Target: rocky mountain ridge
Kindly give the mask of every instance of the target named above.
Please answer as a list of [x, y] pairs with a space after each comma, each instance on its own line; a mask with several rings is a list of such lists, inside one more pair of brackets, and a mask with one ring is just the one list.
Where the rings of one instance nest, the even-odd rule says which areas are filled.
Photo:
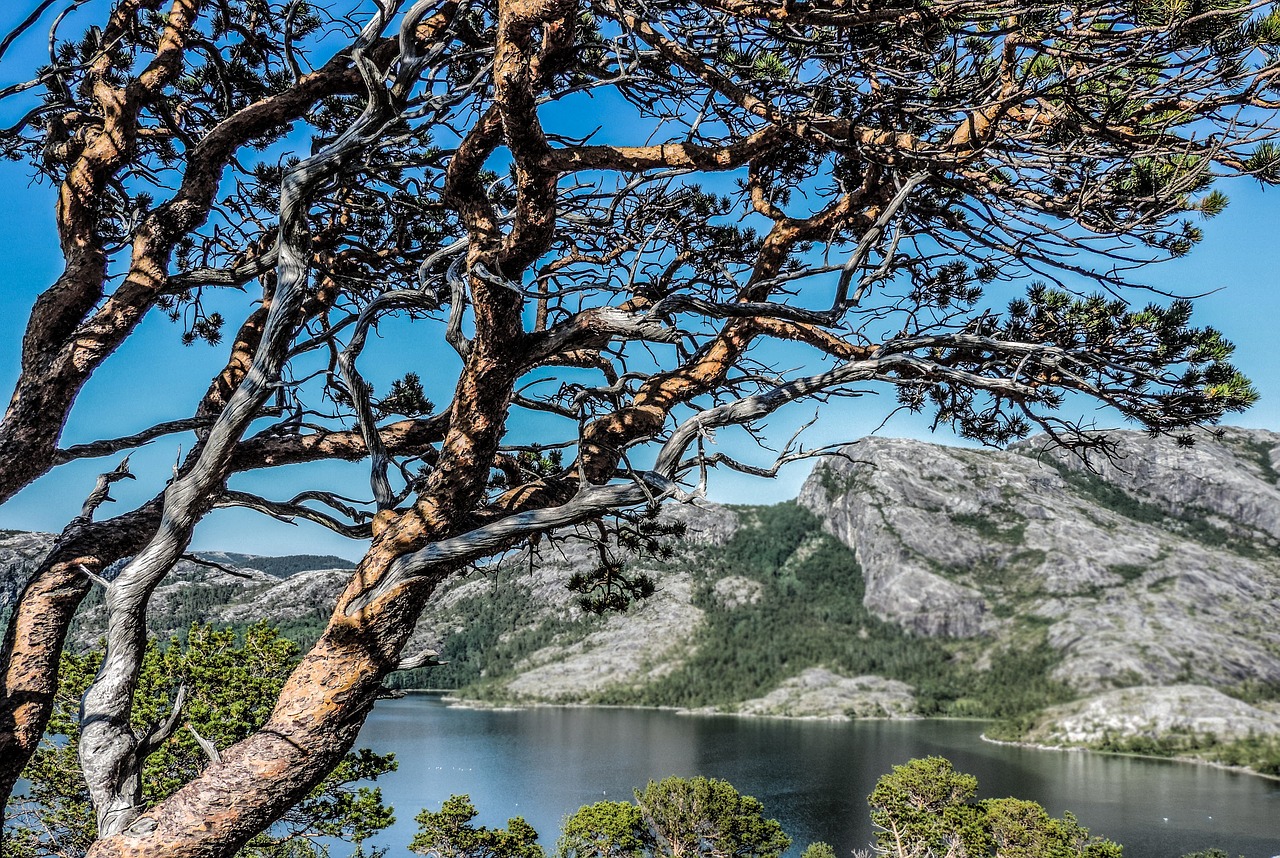
[[[659, 592], [623, 615], [585, 616], [564, 584], [573, 571], [596, 563], [596, 548], [584, 542], [558, 541], [449, 583], [434, 599], [411, 645], [440, 650], [450, 666], [396, 678], [398, 684], [460, 687], [466, 697], [505, 703], [640, 703], [791, 717], [905, 717], [940, 714], [1004, 717], [1041, 743], [1099, 745], [1145, 736], [1280, 737], [1280, 624], [1273, 620], [1280, 600], [1280, 433], [1229, 428], [1188, 448], [1133, 432], [1112, 433], [1118, 454], [1086, 464], [1036, 438], [1001, 452], [870, 437], [819, 463], [795, 502], [772, 508], [679, 506], [666, 513], [689, 528], [672, 559], [631, 561], [656, 579]], [[197, 617], [225, 625], [267, 617], [304, 642], [318, 633], [346, 574], [340, 569], [295, 567], [284, 581], [238, 555], [215, 559], [249, 577], [198, 564], [183, 567], [158, 590], [153, 632], [174, 633]], [[29, 534], [0, 537], [1, 600], [39, 540]], [[90, 645], [102, 620], [89, 605], [76, 632], [79, 645]]]
[[1220, 441], [1203, 441], [1188, 450], [1131, 433], [1120, 434], [1119, 458], [1096, 462], [1096, 474], [1068, 454], [1031, 442], [1003, 452], [920, 446], [915, 442], [870, 439], [825, 464], [805, 485], [798, 501], [823, 518], [824, 528], [854, 550], [866, 582], [866, 604], [877, 614], [922, 635], [953, 638], [984, 637], [1012, 642], [1027, 623], [1046, 626], [1048, 644], [1064, 657], [1054, 674], [1080, 692], [1140, 684], [1169, 684], [1191, 677], [1213, 686], [1280, 682], [1280, 627], [1273, 619], [1280, 591], [1280, 489], [1271, 463], [1280, 451], [1280, 434], [1227, 430]]

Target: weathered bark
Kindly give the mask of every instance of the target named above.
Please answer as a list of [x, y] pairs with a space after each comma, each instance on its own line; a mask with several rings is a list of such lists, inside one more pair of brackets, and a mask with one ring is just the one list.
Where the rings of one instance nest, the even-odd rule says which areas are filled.
[[[40, 741], [52, 710], [58, 686], [58, 662], [73, 615], [93, 585], [81, 566], [98, 573], [119, 560], [139, 552], [160, 523], [162, 496], [157, 496], [137, 509], [112, 519], [73, 525], [36, 569], [15, 603], [0, 656], [0, 795], [7, 797]], [[299, 436], [257, 438], [244, 442], [234, 455], [232, 469], [238, 471], [328, 459], [359, 460], [369, 454], [359, 433], [348, 431]], [[442, 438], [447, 414], [425, 419], [400, 421], [380, 429], [385, 450], [394, 455], [418, 455]]]
[[267, 724], [251, 737], [220, 753], [221, 759], [172, 797], [138, 817], [124, 832], [96, 843], [89, 858], [137, 858], [162, 855], [178, 858], [208, 858], [232, 853], [308, 791], [349, 750], [375, 700], [382, 678], [393, 669], [425, 601], [441, 580], [466, 561], [491, 554], [532, 533], [587, 520], [609, 510], [639, 504], [666, 491], [690, 444], [705, 430], [763, 417], [786, 403], [819, 391], [893, 370], [892, 361], [857, 362], [778, 387], [769, 392], [707, 410], [685, 422], [663, 448], [647, 489], [637, 485], [586, 487], [578, 497], [559, 508], [535, 510], [456, 536], [432, 527], [413, 510], [402, 514], [383, 529], [342, 594], [324, 635], [290, 677]]
[[[7, 800], [18, 777], [36, 749], [52, 711], [58, 687], [58, 665], [71, 620], [92, 585], [90, 574], [99, 574], [110, 565], [141, 550], [160, 524], [164, 495], [157, 496], [134, 511], [106, 521], [93, 522], [93, 513], [108, 497], [105, 488], [128, 473], [124, 462], [115, 471], [102, 477], [76, 520], [72, 522], [28, 581], [15, 604], [0, 655], [0, 753], [0, 794]], [[253, 350], [262, 336], [264, 309], [251, 314], [238, 333], [225, 369], [214, 379], [201, 404], [201, 413], [211, 412], [225, 404], [224, 392], [238, 385], [248, 370], [243, 353]]]
[[[90, 318], [84, 318], [101, 297], [105, 261], [92, 233], [94, 195], [130, 150], [95, 145], [81, 159], [98, 158], [97, 170], [75, 167], [64, 186], [58, 212], [68, 270], [38, 301], [24, 341], [23, 369], [0, 432], [0, 502], [63, 460], [55, 445], [78, 390], [101, 363], [133, 330], [166, 283], [165, 266], [178, 240], [205, 220], [223, 171], [236, 149], [253, 136], [302, 116], [319, 98], [364, 87], [345, 50], [280, 94], [249, 105], [214, 128], [192, 149], [179, 191], [140, 224], [126, 281]], [[142, 549], [160, 521], [160, 497], [127, 515], [100, 524], [77, 523], [37, 570], [18, 599], [6, 633], [0, 691], [0, 782], [5, 797], [34, 751], [49, 717], [57, 687], [58, 661], [70, 621], [91, 584], [79, 566], [95, 572]], [[359, 436], [340, 432], [317, 436], [256, 439], [235, 449], [233, 470], [334, 457], [357, 459], [368, 454]], [[236, 337], [226, 369], [214, 380], [200, 406], [199, 416], [219, 413], [249, 369], [249, 358], [258, 345], [266, 315], [265, 306], [250, 317]], [[428, 421], [403, 421], [385, 429], [386, 444], [392, 451], [421, 450], [440, 436], [441, 418]], [[164, 83], [164, 74], [176, 73], [175, 45], [171, 41], [138, 91], [148, 93]], [[394, 53], [396, 39], [383, 39], [370, 52], [385, 60]], [[308, 311], [321, 311], [333, 297], [331, 292], [313, 296]], [[135, 4], [122, 4], [112, 22], [120, 28]], [[186, 18], [176, 17], [170, 23], [180, 28]]]
[[154, 531], [160, 519], [160, 497], [123, 516], [101, 522], [78, 523], [71, 525], [34, 573], [16, 601], [2, 647], [5, 659], [0, 679], [0, 795], [8, 798], [18, 777], [36, 749], [52, 711], [58, 686], [58, 664], [72, 618], [93, 583], [83, 569], [98, 573], [119, 560], [138, 551]]
[[[107, 83], [111, 63], [105, 55], [95, 61], [92, 96], [101, 115], [101, 125], [87, 128], [81, 149], [69, 163], [59, 194], [57, 213], [60, 242], [67, 267], [56, 283], [38, 298], [23, 339], [22, 371], [0, 428], [0, 503], [51, 467], [57, 440], [71, 405], [89, 373], [121, 342], [119, 335], [88, 346], [99, 354], [96, 361], [73, 360], [85, 346], [74, 336], [84, 317], [102, 299], [107, 259], [98, 232], [99, 208], [106, 186], [135, 152], [138, 111], [180, 71], [186, 30], [200, 10], [198, 1], [174, 0], [153, 61], [138, 78], [122, 88]], [[104, 39], [114, 40], [131, 27], [138, 10], [158, 8], [161, 0], [134, 0], [117, 5], [104, 32]], [[133, 329], [127, 314], [119, 320], [125, 331]], [[131, 308], [139, 315], [147, 306]]]
[[[130, 830], [141, 809], [141, 768], [155, 735], [138, 735], [130, 725], [132, 703], [146, 641], [145, 612], [151, 593], [186, 549], [196, 523], [210, 509], [228, 475], [235, 448], [277, 383], [294, 339], [304, 318], [311, 246], [307, 215], [316, 191], [377, 140], [387, 123], [395, 119], [427, 58], [418, 53], [414, 35], [430, 4], [417, 2], [401, 23], [401, 55], [393, 66], [391, 90], [384, 89], [384, 72], [363, 54], [373, 46], [399, 5], [393, 2], [381, 7], [359, 35], [351, 54], [369, 89], [365, 110], [332, 143], [291, 168], [283, 179], [280, 195], [279, 249], [274, 292], [252, 364], [203, 440], [199, 453], [187, 472], [174, 479], [164, 493], [164, 514], [154, 536], [105, 589], [108, 614], [107, 645], [101, 669], [82, 700], [80, 761], [94, 806], [100, 838]], [[446, 30], [451, 16], [439, 16], [439, 30]]]
[[[91, 586], [90, 573], [99, 573], [110, 565], [141, 550], [161, 522], [162, 494], [132, 512], [103, 522], [92, 522], [92, 513], [106, 498], [105, 487], [120, 477], [119, 470], [103, 477], [77, 520], [72, 523], [32, 575], [15, 604], [0, 657], [0, 795], [7, 797], [36, 748], [50, 716], [58, 686], [58, 662], [72, 617]], [[238, 446], [230, 469], [234, 471], [326, 458], [358, 459], [368, 454], [357, 434], [341, 432], [309, 437], [262, 438]], [[213, 419], [250, 370], [252, 355], [260, 343], [270, 300], [247, 318], [234, 339], [226, 366], [212, 381], [196, 413]], [[403, 421], [384, 430], [384, 446], [395, 452], [420, 451], [441, 435], [442, 418], [427, 421]], [[326, 307], [332, 295], [321, 288], [306, 302], [303, 313], [308, 318]], [[180, 470], [184, 474], [199, 453], [194, 449]]]
[[[209, 765], [201, 775], [170, 798], [136, 818], [124, 830], [99, 840], [89, 853], [92, 858], [122, 858], [126, 856], [167, 856], [171, 858], [208, 858], [231, 855], [316, 785], [352, 746], [386, 674], [392, 670], [432, 584], [422, 580], [411, 592], [402, 592], [350, 618], [339, 608], [324, 634], [291, 675], [269, 720], [258, 732], [234, 746], [220, 750], [221, 762]], [[401, 530], [378, 539], [339, 602], [340, 608], [358, 591], [361, 580], [380, 577], [401, 548], [389, 546], [410, 537], [407, 531]]]
[[0, 502], [6, 501], [24, 487], [51, 469], [64, 422], [57, 416], [68, 414], [75, 394], [68, 395], [68, 388], [78, 392], [77, 379], [63, 367], [48, 367], [21, 378], [13, 394], [0, 429]]
[[[84, 569], [97, 574], [119, 560], [138, 553], [160, 524], [163, 495], [158, 495], [132, 512], [104, 521], [92, 522], [92, 509], [86, 509], [67, 529], [33, 573], [15, 603], [0, 655], [0, 794], [6, 798], [37, 747], [53, 708], [58, 685], [58, 662], [72, 618], [92, 584]], [[359, 432], [340, 431], [302, 436], [263, 437], [241, 442], [232, 458], [232, 472], [327, 459], [359, 460], [369, 453]], [[250, 315], [234, 339], [226, 367], [213, 379], [199, 409], [201, 413], [216, 414], [249, 371], [251, 355], [260, 342], [266, 311], [264, 307]], [[392, 455], [418, 455], [443, 437], [447, 414], [424, 419], [401, 421], [379, 429], [382, 446]], [[309, 304], [324, 304], [323, 296], [316, 295]], [[103, 498], [86, 502], [96, 506]]]
[[[220, 753], [220, 759], [173, 796], [137, 817], [125, 830], [96, 842], [88, 858], [159, 856], [212, 858], [233, 853], [311, 789], [350, 749], [377, 696], [383, 677], [397, 666], [400, 653], [427, 598], [441, 580], [466, 561], [545, 525], [542, 520], [524, 530], [483, 535], [478, 542], [466, 535], [448, 543], [449, 532], [433, 528], [422, 515], [410, 509], [384, 526], [341, 596], [325, 633], [291, 675], [269, 720], [256, 734]], [[598, 489], [602, 505], [585, 504], [564, 516], [563, 523], [585, 519], [614, 505], [644, 502], [647, 494], [635, 486]], [[448, 546], [443, 555], [429, 554], [420, 565], [403, 568], [404, 558], [434, 538]]]
[[[385, 674], [393, 665], [427, 594], [452, 565], [436, 560], [424, 571], [403, 561], [423, 544], [466, 528], [484, 489], [505, 425], [511, 390], [524, 362], [519, 359], [527, 344], [520, 323], [520, 299], [501, 286], [473, 274], [471, 286], [476, 308], [477, 347], [469, 352], [455, 394], [439, 461], [415, 507], [401, 514], [385, 509], [375, 521], [375, 545], [354, 575], [325, 634], [291, 678], [270, 721], [259, 733], [227, 752], [188, 787], [95, 846], [92, 856], [228, 854], [304, 794], [349, 748]], [[543, 161], [543, 146], [520, 152], [518, 228], [523, 240], [494, 248], [491, 213], [474, 184], [458, 181], [451, 188], [459, 208], [469, 220], [471, 269], [490, 268], [514, 278], [546, 249], [554, 219], [555, 170]], [[534, 15], [516, 21], [499, 37], [512, 43], [499, 53], [499, 91], [505, 121], [531, 117], [529, 61], [528, 31], [539, 21]], [[624, 504], [640, 502], [647, 494], [638, 486], [620, 491]], [[475, 138], [478, 153], [492, 149], [491, 131]], [[565, 15], [565, 9], [548, 9], [547, 14]], [[503, 100], [504, 85], [515, 91]]]
[[[384, 509], [375, 521], [373, 548], [356, 571], [326, 631], [290, 679], [267, 726], [225, 754], [196, 781], [141, 817], [107, 792], [95, 793], [102, 836], [90, 855], [221, 855], [244, 843], [316, 784], [350, 747], [386, 673], [393, 668], [426, 597], [451, 566], [441, 564], [432, 575], [421, 575], [371, 599], [378, 585], [385, 582], [397, 559], [431, 539], [465, 530], [472, 510], [482, 496], [501, 437], [524, 343], [519, 298], [504, 287], [472, 275], [478, 346], [468, 353], [450, 412], [440, 458], [417, 505], [402, 514]], [[81, 749], [94, 742], [84, 766], [99, 773], [121, 764], [126, 756], [108, 746], [127, 740], [121, 726], [109, 724], [108, 718], [120, 719], [121, 684], [129, 682], [129, 672], [118, 670], [98, 689], [98, 681], [86, 696], [86, 706], [86, 724]], [[549, 243], [550, 230], [534, 229], [541, 246], [525, 244], [497, 253], [472, 244], [473, 269], [488, 262], [499, 271], [516, 274]], [[521, 189], [528, 221], [545, 219], [546, 187], [555, 185], [555, 172], [531, 178]], [[128, 628], [137, 622], [117, 626], [127, 661], [138, 644], [128, 639]], [[288, 249], [287, 207], [282, 209], [282, 262]], [[121, 606], [120, 617], [137, 611]]]

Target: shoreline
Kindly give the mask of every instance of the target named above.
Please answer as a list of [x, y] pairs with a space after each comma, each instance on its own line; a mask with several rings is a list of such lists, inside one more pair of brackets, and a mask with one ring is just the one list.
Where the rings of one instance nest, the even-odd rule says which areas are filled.
[[[402, 689], [407, 694], [437, 694], [443, 703], [452, 708], [509, 712], [549, 708], [635, 710], [669, 712], [680, 716], [783, 720], [803, 722], [848, 723], [892, 721], [899, 722], [933, 721], [991, 723], [990, 718], [909, 715], [905, 717], [850, 718], [846, 716], [799, 716], [719, 711], [707, 708], [692, 709], [683, 707], [576, 703], [556, 703], [533, 701], [516, 704], [499, 704], [455, 696], [457, 689]], [[1107, 756], [1193, 764], [1280, 783], [1280, 776], [1263, 773], [1243, 766], [1235, 766], [1194, 756], [1176, 755], [1167, 756], [1103, 750], [1076, 745], [1046, 745], [1028, 741], [994, 739], [981, 730], [978, 734], [979, 740], [988, 744], [1048, 752], [1089, 753]]]
[[1097, 749], [1081, 745], [1048, 745], [1027, 741], [994, 739], [981, 732], [978, 738], [989, 744], [1048, 752], [1073, 752], [1088, 753], [1112, 757], [1128, 758], [1193, 764], [1260, 778], [1274, 782], [1280, 782], [1280, 776], [1265, 773], [1243, 766], [1236, 766], [1200, 757], [1181, 755], [1159, 755]]

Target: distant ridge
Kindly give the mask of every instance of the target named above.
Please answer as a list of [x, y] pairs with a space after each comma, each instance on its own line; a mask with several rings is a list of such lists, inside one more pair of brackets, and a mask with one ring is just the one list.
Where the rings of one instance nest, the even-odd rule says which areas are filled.
[[354, 569], [357, 564], [347, 559], [332, 555], [321, 555], [303, 554], [274, 557], [254, 555], [232, 552], [206, 551], [195, 553], [200, 558], [230, 566], [256, 569], [279, 578], [284, 578], [303, 572], [324, 569]]
[[[499, 703], [607, 703], [675, 706], [746, 714], [834, 718], [963, 715], [1003, 719], [1003, 737], [1163, 753], [1218, 751], [1216, 759], [1280, 768], [1280, 450], [1280, 433], [1228, 428], [1188, 449], [1135, 432], [1111, 432], [1119, 455], [1091, 463], [1096, 470], [1034, 438], [1003, 451], [963, 449], [915, 441], [869, 438], [818, 464], [795, 501], [770, 507], [674, 506], [662, 514], [685, 520], [689, 532], [670, 561], [636, 560], [658, 583], [658, 593], [622, 615], [584, 616], [565, 584], [573, 571], [598, 562], [593, 548], [558, 539], [532, 560], [526, 555], [442, 585], [409, 646], [436, 649], [449, 665], [390, 677], [398, 687], [456, 687], [469, 699]], [[203, 552], [206, 559], [250, 573], [248, 580], [202, 565], [183, 563], [156, 592], [151, 621], [154, 634], [178, 633], [195, 619], [238, 625], [266, 618], [306, 645], [320, 633], [354, 563], [332, 556], [259, 557], [227, 552]], [[16, 594], [16, 579], [49, 538], [31, 534], [0, 535], [0, 603]], [[73, 645], [89, 646], [99, 637], [104, 617], [91, 598], [82, 612]], [[1221, 726], [1248, 724], [1247, 736]]]

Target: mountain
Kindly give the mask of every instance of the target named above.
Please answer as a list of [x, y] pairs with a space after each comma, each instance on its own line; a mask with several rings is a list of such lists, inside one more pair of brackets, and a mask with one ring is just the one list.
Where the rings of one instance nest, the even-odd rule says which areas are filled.
[[[305, 645], [315, 640], [323, 628], [340, 586], [355, 564], [343, 558], [327, 555], [294, 555], [272, 557], [214, 551], [196, 553], [193, 559], [181, 559], [154, 593], [148, 615], [149, 633], [162, 638], [182, 634], [193, 622], [206, 621], [224, 625], [246, 625], [264, 617]], [[0, 628], [4, 625], [25, 581], [57, 539], [55, 535], [15, 531], [0, 531]], [[71, 629], [70, 646], [80, 649], [95, 647], [105, 632], [106, 617], [100, 588], [93, 588], [82, 604]]]
[[854, 550], [866, 582], [866, 604], [876, 613], [922, 635], [1015, 642], [1027, 628], [1043, 627], [1047, 643], [1062, 657], [1052, 674], [1078, 691], [1195, 680], [1224, 689], [1253, 684], [1280, 686], [1280, 629], [1274, 611], [1280, 587], [1280, 495], [1274, 463], [1280, 460], [1280, 435], [1229, 429], [1218, 443], [1202, 442], [1190, 449], [1128, 433], [1120, 436], [1119, 457], [1095, 462], [1095, 473], [1071, 456], [1034, 442], [1006, 451], [969, 451], [901, 441], [868, 441], [822, 467], [804, 486], [799, 503], [822, 517], [824, 529]]
[[[1229, 428], [1188, 448], [1133, 432], [1112, 432], [1117, 454], [1085, 463], [1037, 438], [1002, 451], [961, 449], [914, 441], [868, 438], [819, 463], [795, 501], [770, 507], [677, 506], [662, 515], [688, 528], [669, 558], [633, 558], [629, 569], [651, 575], [659, 590], [623, 614], [586, 615], [565, 585], [571, 574], [600, 562], [597, 545], [562, 538], [452, 581], [436, 596], [411, 645], [440, 651], [448, 666], [392, 676], [395, 685], [453, 687], [468, 698], [497, 703], [608, 703], [807, 717], [978, 716], [1003, 720], [996, 732], [1006, 738], [1134, 751], [1188, 753], [1280, 771], [1280, 550], [1280, 434]], [[245, 579], [208, 566], [186, 564], [156, 593], [155, 631], [175, 633], [197, 616], [226, 625], [267, 617], [306, 644], [318, 633], [346, 573], [323, 562], [223, 555], [205, 558], [249, 574]], [[0, 536], [0, 562], [18, 557], [39, 541], [30, 534]], [[100, 608], [87, 607], [75, 637], [80, 645], [91, 644], [101, 624]]]

